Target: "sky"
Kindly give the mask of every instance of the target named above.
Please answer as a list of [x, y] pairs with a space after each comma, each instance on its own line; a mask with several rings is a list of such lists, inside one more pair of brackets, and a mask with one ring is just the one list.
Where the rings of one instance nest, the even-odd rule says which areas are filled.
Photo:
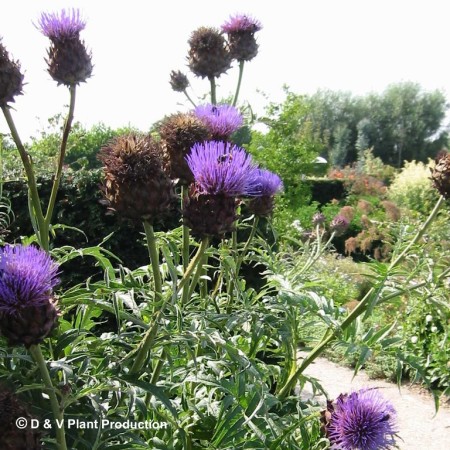
[[[77, 88], [75, 119], [87, 127], [100, 123], [114, 128], [131, 125], [145, 131], [156, 121], [171, 113], [189, 110], [190, 106], [183, 95], [172, 91], [168, 81], [171, 70], [181, 70], [187, 74], [191, 82], [190, 94], [195, 100], [209, 91], [209, 83], [194, 76], [187, 68], [188, 39], [191, 33], [200, 26], [220, 27], [232, 14], [245, 13], [259, 20], [264, 28], [256, 34], [260, 47], [258, 57], [246, 64], [240, 98], [249, 103], [257, 114], [262, 115], [269, 101], [281, 102], [284, 97], [282, 86], [286, 83], [295, 94], [311, 94], [320, 89], [349, 91], [356, 95], [383, 91], [389, 84], [407, 81], [418, 82], [426, 91], [440, 89], [450, 98], [449, 43], [447, 4], [446, 0], [256, 0], [173, 0], [169, 1], [149, 0], [71, 0], [17, 0], [3, 3], [0, 18], [0, 37], [13, 60], [19, 60], [25, 77], [24, 95], [17, 97], [12, 113], [21, 137], [25, 142], [46, 128], [48, 118], [62, 112], [69, 101], [68, 89], [55, 83], [47, 72], [45, 58], [49, 42], [34, 26], [41, 12], [56, 12], [64, 8], [79, 8], [88, 25], [80, 35], [92, 53], [94, 69], [92, 78]], [[228, 95], [235, 90], [238, 73], [236, 64], [218, 82], [218, 97]], [[9, 133], [4, 118], [0, 115], [0, 133]]]

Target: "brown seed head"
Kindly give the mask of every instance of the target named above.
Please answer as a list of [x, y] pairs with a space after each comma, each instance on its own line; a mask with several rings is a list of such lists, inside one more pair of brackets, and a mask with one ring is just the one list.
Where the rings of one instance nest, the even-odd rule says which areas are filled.
[[10, 102], [14, 102], [14, 96], [22, 94], [23, 82], [24, 77], [20, 70], [20, 62], [11, 60], [7, 51], [0, 40], [0, 106], [5, 106]]
[[100, 151], [99, 159], [103, 162], [105, 178], [103, 190], [110, 208], [116, 211], [126, 218], [137, 220], [146, 220], [152, 223], [157, 218], [169, 212], [174, 196], [173, 184], [163, 169], [162, 160], [162, 150], [160, 144], [153, 140], [151, 136], [145, 135], [127, 135], [116, 138]]
[[232, 58], [226, 41], [220, 32], [216, 28], [202, 27], [193, 32], [188, 42], [190, 47], [188, 55], [188, 64], [192, 72], [197, 76], [204, 78], [206, 77], [210, 79], [217, 77], [226, 72], [231, 66]]
[[197, 118], [192, 114], [178, 113], [167, 117], [162, 123], [159, 131], [164, 147], [164, 165], [169, 174], [172, 179], [179, 179], [181, 184], [187, 185], [193, 181], [193, 175], [187, 164], [185, 157], [190, 153], [192, 146], [196, 143], [205, 141], [210, 138], [210, 134], [206, 126]]
[[436, 163], [435, 167], [431, 169], [431, 178], [433, 186], [437, 189], [439, 193], [447, 199], [450, 198], [450, 153], [443, 153]]

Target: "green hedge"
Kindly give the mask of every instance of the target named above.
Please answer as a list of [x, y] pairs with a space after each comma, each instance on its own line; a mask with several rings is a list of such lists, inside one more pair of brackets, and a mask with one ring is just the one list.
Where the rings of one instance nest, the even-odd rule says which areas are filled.
[[[101, 170], [81, 170], [77, 172], [69, 172], [63, 177], [56, 203], [53, 224], [59, 224], [80, 229], [83, 233], [68, 229], [57, 229], [53, 245], [57, 246], [70, 245], [76, 248], [99, 245], [106, 236], [113, 232], [112, 237], [104, 243], [103, 247], [112, 252], [123, 261], [124, 265], [132, 269], [149, 263], [147, 250], [143, 243], [142, 224], [122, 219], [118, 216], [109, 214], [105, 205], [100, 202], [103, 198], [101, 191]], [[6, 242], [19, 242], [21, 237], [33, 235], [33, 231], [28, 212], [27, 187], [25, 181], [10, 181], [3, 184], [3, 195], [10, 200], [14, 217], [5, 237]], [[42, 177], [38, 179], [40, 195], [46, 206], [52, 186], [52, 179], [48, 177]], [[180, 217], [177, 213], [170, 217], [170, 223], [155, 224], [155, 230], [159, 230], [178, 226]], [[83, 262], [87, 267], [77, 267], [78, 276], [82, 279], [95, 273], [95, 269], [87, 262]]]

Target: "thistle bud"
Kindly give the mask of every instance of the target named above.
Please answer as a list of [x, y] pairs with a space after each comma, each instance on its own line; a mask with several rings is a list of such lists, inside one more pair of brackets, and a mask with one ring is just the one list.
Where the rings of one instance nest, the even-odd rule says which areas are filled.
[[6, 49], [0, 41], [0, 107], [6, 106], [10, 102], [14, 102], [14, 96], [22, 94], [23, 81], [24, 77], [20, 70], [20, 65], [18, 61], [14, 61], [9, 58], [9, 55]]
[[170, 84], [173, 90], [177, 92], [184, 92], [187, 88], [189, 86], [189, 82], [187, 76], [180, 71], [172, 71], [170, 75]]
[[92, 56], [87, 50], [83, 41], [80, 40], [79, 34], [85, 27], [86, 23], [80, 16], [80, 11], [74, 9], [70, 11], [62, 10], [60, 14], [54, 13], [42, 13], [38, 23], [40, 32], [51, 40], [51, 45], [48, 51], [48, 58], [46, 61], [48, 65], [48, 71], [54, 80], [59, 84], [63, 84], [67, 86], [75, 85], [85, 81], [91, 76], [93, 67], [91, 60]]
[[319, 226], [324, 224], [326, 219], [324, 214], [320, 212], [318, 212], [314, 214], [312, 218], [312, 224], [314, 227]]
[[439, 193], [447, 199], [450, 198], [450, 154], [446, 152], [442, 152], [439, 156], [441, 156], [437, 159], [435, 167], [431, 169], [431, 178], [433, 187], [437, 189]]
[[194, 179], [191, 171], [185, 159], [189, 154], [194, 144], [207, 140], [210, 136], [209, 130], [201, 121], [192, 114], [179, 113], [170, 116], [163, 121], [159, 131], [164, 148], [164, 166], [172, 179], [179, 179], [180, 183], [186, 185], [191, 183]]
[[190, 47], [188, 55], [188, 65], [192, 72], [197, 76], [204, 78], [206, 77], [210, 79], [217, 77], [226, 72], [231, 66], [232, 57], [229, 52], [228, 46], [226, 41], [219, 31], [214, 28], [202, 27], [193, 32], [188, 42]]
[[100, 151], [99, 158], [104, 165], [104, 171], [105, 179], [103, 188], [104, 194], [110, 208], [128, 219], [143, 220], [153, 223], [156, 218], [161, 217], [169, 212], [175, 195], [172, 182], [163, 169], [162, 150], [160, 145], [149, 136], [133, 135], [127, 135], [116, 138]]
[[24, 345], [28, 347], [39, 343], [49, 335], [56, 323], [58, 312], [52, 291], [58, 282], [57, 273], [58, 267], [44, 251], [31, 246], [7, 246], [0, 250], [0, 332], [8, 341], [10, 346]]
[[262, 29], [261, 24], [256, 20], [246, 15], [238, 15], [230, 18], [221, 28], [223, 32], [227, 33], [230, 51], [232, 58], [240, 62], [243, 61], [249, 61], [257, 55], [258, 51], [258, 45], [254, 36], [254, 33]]
[[[31, 428], [31, 421], [33, 418], [27, 409], [15, 394], [0, 386], [0, 438], [2, 450], [38, 450], [42, 449], [40, 438], [41, 433], [37, 430]], [[18, 428], [17, 423], [18, 419], [22, 419], [26, 424], [26, 428]]]

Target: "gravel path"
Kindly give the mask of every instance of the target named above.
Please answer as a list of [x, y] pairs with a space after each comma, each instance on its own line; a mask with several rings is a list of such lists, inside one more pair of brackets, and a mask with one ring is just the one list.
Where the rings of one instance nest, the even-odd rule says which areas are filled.
[[[416, 387], [402, 386], [400, 390], [395, 384], [380, 380], [370, 380], [362, 370], [354, 379], [352, 370], [338, 365], [320, 357], [306, 369], [306, 374], [319, 380], [331, 399], [336, 398], [339, 394], [366, 387], [378, 387], [384, 396], [393, 403], [398, 413], [399, 435], [403, 439], [398, 441], [400, 450], [450, 450], [450, 408], [446, 405], [441, 405], [437, 415], [435, 412], [433, 399], [426, 393], [422, 392]], [[308, 384], [302, 392], [302, 397], [312, 397], [312, 392]], [[326, 402], [324, 398], [318, 400]]]

